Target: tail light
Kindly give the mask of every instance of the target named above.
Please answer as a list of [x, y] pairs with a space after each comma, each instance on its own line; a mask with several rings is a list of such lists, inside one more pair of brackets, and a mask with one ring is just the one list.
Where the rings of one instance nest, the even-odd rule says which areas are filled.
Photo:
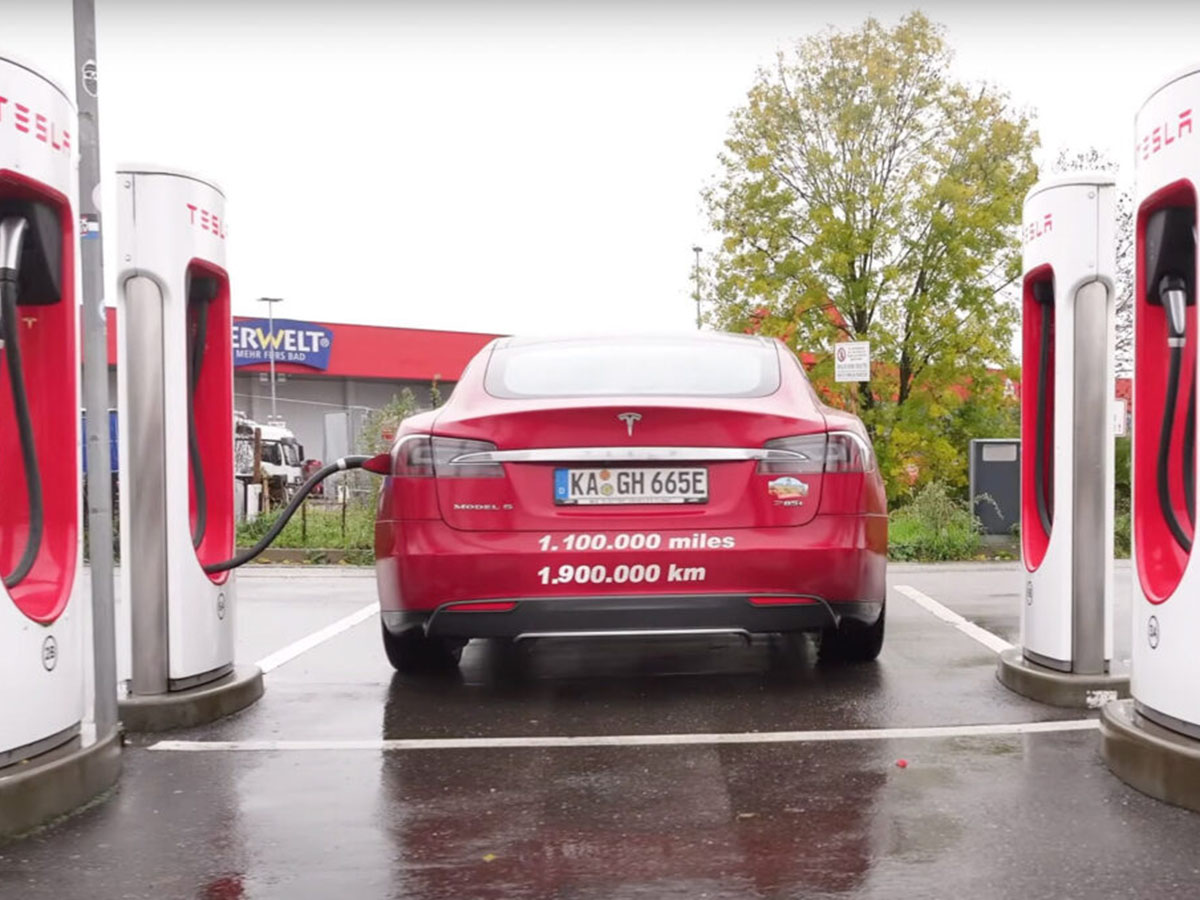
[[503, 467], [500, 463], [466, 460], [461, 459], [470, 455], [494, 451], [498, 448], [491, 442], [422, 435], [407, 435], [396, 444], [392, 452], [392, 473], [394, 477], [483, 478], [504, 477]]
[[764, 447], [768, 454], [758, 462], [758, 474], [808, 474], [866, 472], [874, 469], [874, 456], [869, 444], [854, 432], [839, 431], [783, 438], [767, 441]]

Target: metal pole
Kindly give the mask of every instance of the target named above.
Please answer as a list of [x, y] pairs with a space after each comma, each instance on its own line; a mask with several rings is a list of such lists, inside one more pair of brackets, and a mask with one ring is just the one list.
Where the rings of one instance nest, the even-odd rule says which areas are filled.
[[275, 350], [273, 320], [273, 311], [274, 301], [268, 301], [269, 318], [270, 352], [269, 362], [270, 370], [271, 406], [272, 408], [272, 420], [277, 418], [276, 376], [275, 365]]
[[701, 315], [700, 272], [700, 255], [703, 249], [697, 245], [692, 248], [695, 254], [694, 277], [694, 299], [696, 303], [696, 320], [697, 330], [701, 330], [702, 326]]
[[268, 303], [269, 339], [269, 374], [271, 394], [271, 420], [277, 420], [276, 392], [276, 372], [275, 365], [276, 345], [274, 341], [273, 307], [276, 302], [280, 302], [282, 298], [260, 297], [258, 301]]
[[87, 493], [91, 579], [95, 701], [94, 718], [97, 736], [103, 738], [117, 726], [115, 626], [112, 542], [112, 502], [111, 477], [98, 478], [110, 456], [107, 328], [103, 289], [101, 218], [96, 196], [100, 175], [100, 168], [94, 0], [73, 0], [74, 42], [76, 69], [76, 96], [79, 118], [79, 189], [82, 238], [81, 245], [82, 322], [84, 357], [83, 392], [86, 415], [86, 448], [92, 464], [92, 476]]

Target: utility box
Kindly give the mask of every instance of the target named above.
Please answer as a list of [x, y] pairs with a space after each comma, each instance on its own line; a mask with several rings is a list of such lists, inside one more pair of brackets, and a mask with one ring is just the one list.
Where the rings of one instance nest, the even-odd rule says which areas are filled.
[[984, 534], [1012, 536], [1014, 527], [1020, 522], [1021, 450], [1019, 438], [975, 439], [969, 442], [969, 491], [974, 513], [981, 522]]

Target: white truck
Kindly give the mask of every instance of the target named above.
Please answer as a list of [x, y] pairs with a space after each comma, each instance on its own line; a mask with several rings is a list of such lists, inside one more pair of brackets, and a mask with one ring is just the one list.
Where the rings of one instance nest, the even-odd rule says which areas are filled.
[[282, 505], [303, 482], [304, 448], [282, 420], [275, 419], [266, 424], [258, 423], [241, 413], [235, 413], [235, 474], [238, 479], [248, 484], [254, 481], [255, 433], [259, 433], [261, 444], [261, 473], [268, 487], [271, 506]]

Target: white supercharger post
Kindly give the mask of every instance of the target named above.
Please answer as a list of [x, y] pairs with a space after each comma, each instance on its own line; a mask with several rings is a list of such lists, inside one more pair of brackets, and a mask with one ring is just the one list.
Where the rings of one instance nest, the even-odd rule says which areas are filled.
[[1132, 506], [1133, 581], [1131, 700], [1106, 704], [1101, 718], [1102, 752], [1112, 771], [1135, 787], [1161, 799], [1200, 811], [1200, 562], [1192, 547], [1196, 536], [1196, 398], [1198, 366], [1196, 214], [1200, 169], [1200, 64], [1165, 81], [1147, 100], [1135, 118], [1136, 236]]
[[1112, 656], [1114, 296], [1115, 250], [1115, 184], [1108, 175], [1080, 173], [1039, 182], [1026, 196], [1023, 215], [1021, 545], [1025, 571], [1021, 613], [1021, 647], [1002, 653], [997, 674], [1005, 685], [1032, 698], [1060, 706], [1096, 707], [1128, 690], [1128, 678], [1109, 673]]
[[[64, 90], [29, 66], [0, 55], [0, 275], [6, 308], [0, 308], [0, 669], [0, 835], [23, 831], [91, 799], [115, 781], [120, 767], [118, 734], [92, 735], [84, 705], [92, 692], [90, 617], [83, 593], [80, 407], [79, 296], [77, 272], [79, 233], [76, 111]], [[92, 478], [110, 477], [106, 453], [92, 464]], [[38, 757], [57, 749], [46, 766]]]
[[223, 192], [208, 180], [159, 167], [129, 166], [118, 171], [118, 342], [122, 564], [120, 618], [129, 623], [119, 650], [121, 677], [128, 678], [128, 696], [121, 700], [121, 720], [134, 731], [157, 731], [209, 721], [248, 705], [262, 694], [262, 680], [258, 668], [234, 669], [235, 574], [207, 574], [204, 566], [230, 558], [234, 554], [232, 348], [229, 280], [226, 269], [227, 227]]

